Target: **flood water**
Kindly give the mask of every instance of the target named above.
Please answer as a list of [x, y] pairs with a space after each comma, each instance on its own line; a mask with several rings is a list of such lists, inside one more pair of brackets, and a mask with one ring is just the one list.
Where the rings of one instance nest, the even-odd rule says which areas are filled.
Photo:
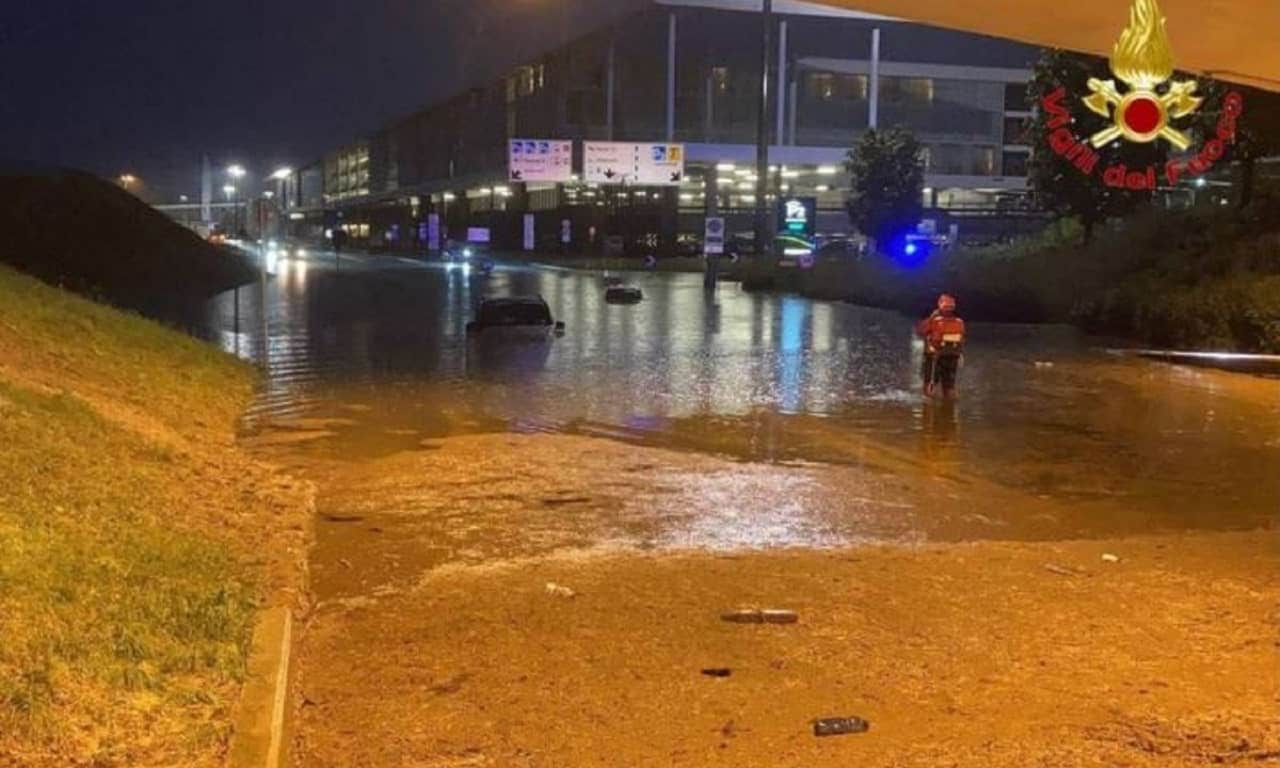
[[[600, 274], [527, 266], [501, 266], [488, 277], [457, 266], [328, 253], [279, 261], [265, 286], [249, 286], [215, 299], [200, 322], [200, 333], [225, 349], [262, 365], [266, 383], [242, 426], [248, 440], [324, 423], [326, 436], [289, 447], [286, 459], [358, 462], [418, 449], [424, 440], [479, 433], [565, 433], [770, 466], [857, 466], [910, 478], [945, 477], [962, 486], [1009, 488], [1082, 511], [1072, 523], [1036, 536], [1075, 536], [1189, 529], [1248, 529], [1274, 524], [1280, 498], [1280, 381], [1144, 362], [1116, 354], [1064, 327], [974, 325], [956, 404], [926, 403], [917, 391], [921, 353], [909, 318], [893, 313], [784, 295], [748, 293], [729, 283], [708, 297], [698, 275], [631, 273], [626, 280], [644, 290], [645, 300], [634, 307], [607, 304]], [[540, 293], [567, 327], [564, 335], [546, 343], [515, 344], [468, 340], [465, 327], [482, 296]], [[1015, 511], [996, 510], [998, 536], [1026, 533]]]

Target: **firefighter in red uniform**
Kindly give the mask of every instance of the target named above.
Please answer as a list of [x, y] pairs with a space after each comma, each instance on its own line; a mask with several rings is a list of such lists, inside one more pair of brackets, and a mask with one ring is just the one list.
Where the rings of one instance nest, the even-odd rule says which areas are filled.
[[965, 322], [956, 315], [957, 300], [951, 295], [944, 294], [939, 298], [937, 311], [918, 323], [917, 331], [925, 342], [925, 354], [923, 367], [924, 393], [926, 397], [934, 397], [938, 383], [942, 386], [943, 396], [949, 399], [955, 396], [956, 384], [966, 339]]

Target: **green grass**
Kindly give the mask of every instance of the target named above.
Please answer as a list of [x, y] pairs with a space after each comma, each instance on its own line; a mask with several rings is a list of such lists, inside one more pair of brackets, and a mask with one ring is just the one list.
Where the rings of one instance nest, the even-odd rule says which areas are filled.
[[253, 388], [253, 370], [212, 349], [143, 319], [82, 301], [0, 267], [0, 573], [0, 764], [54, 765], [98, 761], [108, 764], [165, 764], [181, 754], [183, 764], [214, 762], [228, 733], [227, 714], [243, 677], [254, 608], [260, 599], [258, 577], [239, 543], [210, 525], [209, 508], [231, 510], [245, 491], [236, 478], [217, 479], [204, 442], [211, 440], [230, 452], [234, 418]]
[[1280, 352], [1280, 195], [1262, 195], [1247, 209], [1206, 207], [1185, 211], [1148, 210], [1102, 229], [1088, 246], [1080, 243], [1080, 229], [1068, 220], [1052, 226], [1040, 236], [1004, 246], [936, 254], [926, 266], [903, 268], [878, 255], [860, 261], [827, 262], [800, 278], [799, 290], [819, 298], [842, 299], [923, 315], [943, 290], [957, 295], [966, 318], [999, 322], [1074, 323], [1087, 331], [1163, 347], [1264, 352]]

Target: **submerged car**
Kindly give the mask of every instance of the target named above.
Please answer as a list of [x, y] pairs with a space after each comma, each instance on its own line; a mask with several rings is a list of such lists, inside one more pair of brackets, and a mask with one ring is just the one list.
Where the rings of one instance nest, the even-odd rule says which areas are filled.
[[541, 296], [490, 298], [483, 300], [477, 310], [476, 319], [466, 325], [468, 335], [475, 335], [498, 332], [505, 336], [528, 338], [546, 337], [551, 334], [562, 335], [565, 327], [564, 323], [554, 321], [549, 306]]
[[643, 292], [638, 288], [634, 286], [618, 285], [607, 287], [605, 297], [607, 303], [628, 304], [643, 302]]

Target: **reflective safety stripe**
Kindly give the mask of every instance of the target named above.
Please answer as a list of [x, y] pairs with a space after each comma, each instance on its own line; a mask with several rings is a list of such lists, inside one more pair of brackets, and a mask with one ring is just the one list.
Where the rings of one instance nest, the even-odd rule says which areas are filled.
[[964, 339], [963, 335], [959, 334], [945, 334], [941, 337], [944, 343], [962, 343]]

